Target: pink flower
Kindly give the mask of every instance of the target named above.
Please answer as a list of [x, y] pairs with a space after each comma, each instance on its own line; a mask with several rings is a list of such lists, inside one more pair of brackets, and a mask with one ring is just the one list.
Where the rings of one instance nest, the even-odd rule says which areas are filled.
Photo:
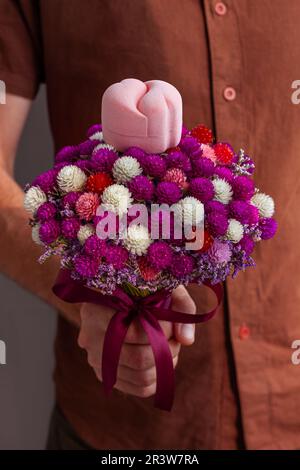
[[177, 168], [172, 168], [168, 169], [163, 179], [163, 181], [167, 182], [171, 182], [175, 183], [180, 187], [178, 188], [183, 189], [185, 187], [186, 181], [186, 177], [184, 173], [181, 169]]
[[99, 204], [99, 199], [97, 194], [89, 192], [90, 193], [84, 193], [81, 195], [76, 203], [76, 211], [80, 218], [89, 221], [95, 216], [97, 208], [98, 208]]
[[205, 144], [201, 144], [202, 156], [209, 159], [215, 163], [216, 163], [216, 157], [215, 153], [213, 149], [210, 145]]

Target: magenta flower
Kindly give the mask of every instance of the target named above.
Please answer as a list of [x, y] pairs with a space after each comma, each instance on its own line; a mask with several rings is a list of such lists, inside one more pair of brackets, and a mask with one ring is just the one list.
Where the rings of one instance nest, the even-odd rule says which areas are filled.
[[48, 245], [56, 241], [60, 234], [60, 225], [56, 220], [52, 219], [42, 223], [39, 230], [39, 236], [42, 242]]
[[152, 181], [147, 177], [143, 175], [138, 175], [131, 180], [129, 184], [129, 189], [132, 194], [132, 195], [136, 200], [140, 201], [144, 200], [149, 202], [152, 198], [154, 193], [154, 186]]
[[234, 194], [234, 198], [236, 199], [247, 200], [247, 201], [251, 199], [251, 198], [254, 194], [255, 189], [253, 180], [246, 176], [238, 176], [232, 181], [232, 186]]
[[189, 190], [190, 194], [197, 199], [204, 203], [207, 202], [213, 198], [214, 194], [214, 187], [212, 183], [209, 179], [198, 177], [200, 178], [195, 178], [190, 181]]
[[100, 257], [104, 256], [105, 252], [105, 248], [106, 246], [105, 241], [101, 239], [96, 235], [92, 235], [85, 241], [84, 248], [84, 252], [88, 255], [92, 257], [100, 258]]
[[157, 185], [156, 192], [157, 199], [159, 203], [164, 203], [170, 205], [174, 204], [180, 200], [181, 196], [181, 192], [177, 184], [176, 183], [166, 182], [162, 182]]
[[244, 250], [247, 255], [250, 255], [254, 249], [255, 245], [255, 244], [252, 238], [247, 235], [244, 235], [242, 239], [240, 240], [239, 245], [240, 245], [242, 250]]
[[79, 231], [80, 227], [80, 223], [78, 219], [74, 217], [70, 217], [62, 221], [61, 228], [62, 233], [63, 237], [69, 240], [76, 239], [78, 231]]
[[38, 208], [37, 212], [37, 216], [38, 220], [43, 222], [47, 220], [51, 219], [55, 217], [57, 211], [55, 206], [53, 203], [49, 202], [45, 202]]
[[272, 238], [275, 234], [277, 230], [278, 226], [278, 225], [275, 219], [271, 218], [263, 218], [259, 220], [259, 228], [261, 231], [261, 237], [264, 241], [265, 240]]
[[36, 177], [32, 185], [35, 186], [39, 186], [41, 190], [47, 193], [51, 192], [55, 188], [56, 182], [57, 171], [53, 170], [55, 169], [51, 169]]
[[158, 155], [152, 154], [154, 155], [146, 155], [142, 162], [142, 166], [145, 173], [151, 177], [156, 178], [162, 178], [164, 175], [166, 171], [166, 164], [164, 159]]
[[172, 261], [172, 255], [173, 251], [167, 243], [163, 241], [156, 241], [149, 246], [147, 256], [150, 265], [156, 269], [159, 270], [165, 269], [169, 267]]
[[93, 278], [97, 273], [99, 268], [99, 262], [96, 258], [87, 256], [79, 254], [75, 256], [74, 261], [74, 266], [75, 270], [81, 277], [89, 279], [89, 278]]
[[124, 266], [128, 259], [129, 254], [128, 253], [126, 249], [118, 245], [107, 245], [106, 247], [105, 258], [107, 262], [107, 263], [112, 264], [114, 268], [119, 269], [120, 269]]
[[206, 216], [206, 222], [209, 228], [209, 232], [214, 236], [222, 236], [225, 234], [228, 227], [228, 220], [226, 216], [224, 214], [216, 212], [212, 212]]
[[170, 270], [174, 277], [178, 279], [181, 279], [188, 275], [192, 273], [194, 266], [195, 265], [194, 260], [191, 256], [183, 254], [174, 254], [172, 259], [172, 263], [170, 269]]

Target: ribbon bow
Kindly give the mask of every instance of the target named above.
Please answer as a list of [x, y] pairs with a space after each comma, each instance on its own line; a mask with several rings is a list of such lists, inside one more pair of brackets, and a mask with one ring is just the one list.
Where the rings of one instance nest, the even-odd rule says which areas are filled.
[[206, 322], [214, 316], [222, 300], [223, 293], [222, 284], [213, 285], [205, 283], [215, 294], [218, 302], [214, 309], [204, 314], [190, 314], [174, 311], [169, 308], [171, 301], [171, 293], [163, 290], [157, 292], [146, 297], [132, 298], [118, 287], [111, 296], [102, 294], [83, 285], [79, 282], [72, 279], [69, 270], [61, 269], [52, 291], [61, 299], [70, 303], [77, 303], [87, 302], [100, 305], [104, 305], [116, 310], [109, 323], [104, 340], [102, 358], [102, 376], [104, 389], [107, 394], [113, 389], [117, 379], [117, 372], [121, 350], [129, 327], [134, 319], [138, 320], [146, 333], [153, 351], [157, 375], [157, 385], [155, 399], [155, 407], [170, 411], [174, 400], [175, 378], [172, 356], [169, 347], [168, 342], [158, 320], [163, 320], [175, 323], [199, 323]]

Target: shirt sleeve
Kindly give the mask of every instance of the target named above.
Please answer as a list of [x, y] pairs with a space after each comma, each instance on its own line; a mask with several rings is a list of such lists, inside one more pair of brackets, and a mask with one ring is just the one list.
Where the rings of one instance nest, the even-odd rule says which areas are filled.
[[42, 48], [38, 2], [37, 0], [0, 0], [0, 78], [3, 82], [7, 92], [32, 99], [34, 98], [38, 90], [40, 82], [43, 81]]

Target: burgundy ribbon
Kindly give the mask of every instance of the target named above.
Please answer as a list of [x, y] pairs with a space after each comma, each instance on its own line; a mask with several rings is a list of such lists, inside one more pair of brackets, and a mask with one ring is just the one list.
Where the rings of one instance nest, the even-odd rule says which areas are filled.
[[214, 309], [204, 314], [189, 314], [170, 310], [171, 293], [162, 290], [145, 297], [132, 298], [118, 287], [111, 296], [102, 294], [85, 286], [71, 278], [70, 271], [65, 269], [60, 271], [52, 291], [61, 299], [70, 303], [79, 303], [86, 302], [110, 307], [116, 311], [110, 321], [105, 335], [102, 356], [102, 377], [104, 389], [108, 394], [113, 388], [117, 379], [117, 372], [121, 350], [129, 327], [134, 319], [138, 319], [147, 335], [153, 351], [157, 375], [157, 385], [155, 399], [155, 406], [165, 410], [171, 410], [174, 398], [175, 380], [173, 362], [167, 339], [158, 321], [163, 320], [175, 323], [192, 324], [206, 322], [214, 316], [222, 300], [223, 294], [222, 284], [213, 285], [205, 283], [216, 295], [218, 303]]

